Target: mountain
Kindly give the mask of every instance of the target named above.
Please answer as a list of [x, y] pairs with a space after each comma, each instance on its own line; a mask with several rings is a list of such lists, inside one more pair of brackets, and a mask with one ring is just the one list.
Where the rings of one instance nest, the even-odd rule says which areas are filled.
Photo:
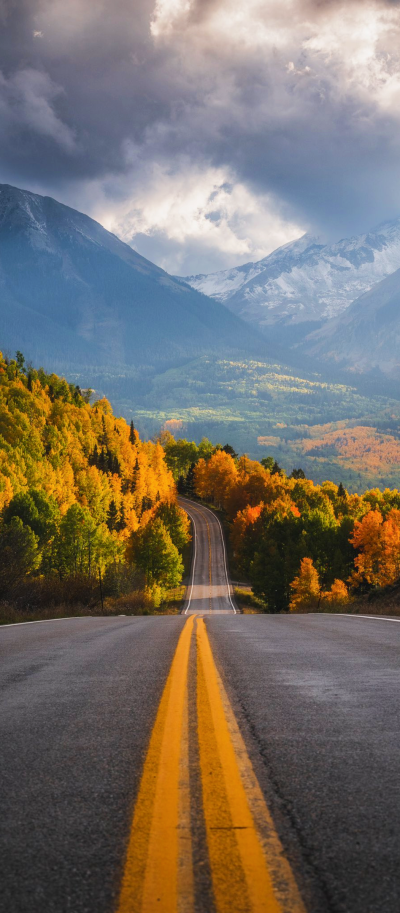
[[141, 256], [89, 217], [49, 198], [6, 185], [0, 185], [0, 346], [6, 351], [22, 350], [26, 357], [49, 368], [67, 371], [93, 365], [107, 367], [168, 364], [206, 352], [257, 349], [259, 342], [254, 331], [226, 308], [178, 281]]
[[362, 373], [377, 371], [394, 379], [400, 380], [400, 268], [392, 274], [354, 301], [345, 312], [327, 323], [323, 328], [307, 337], [301, 347], [302, 351], [320, 360], [332, 361], [341, 367]]
[[344, 312], [355, 299], [400, 267], [400, 219], [380, 225], [376, 230], [329, 246], [307, 235], [278, 249], [257, 263], [249, 263], [237, 268], [211, 274], [186, 277], [185, 281], [194, 288], [224, 303], [237, 315], [266, 331], [270, 338], [290, 344], [295, 343], [313, 329]]

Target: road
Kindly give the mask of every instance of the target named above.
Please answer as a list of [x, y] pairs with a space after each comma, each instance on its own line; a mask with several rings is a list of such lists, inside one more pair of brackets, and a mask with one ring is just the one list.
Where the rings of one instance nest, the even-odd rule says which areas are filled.
[[198, 615], [72, 619], [0, 628], [0, 869], [2, 913], [123, 913], [155, 910], [190, 913], [399, 913], [400, 904], [400, 622], [393, 620], [339, 616], [243, 616], [223, 608], [222, 615], [209, 606]]
[[236, 614], [236, 609], [232, 595], [232, 588], [229, 581], [225, 546], [223, 533], [220, 521], [212, 511], [201, 505], [181, 497], [178, 502], [186, 510], [192, 521], [193, 535], [193, 555], [191, 580], [188, 589], [187, 605], [184, 610], [185, 614]]

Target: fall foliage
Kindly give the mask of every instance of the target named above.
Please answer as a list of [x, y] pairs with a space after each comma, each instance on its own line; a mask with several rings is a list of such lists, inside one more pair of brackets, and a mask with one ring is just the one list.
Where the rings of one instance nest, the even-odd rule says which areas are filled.
[[319, 576], [311, 558], [303, 558], [300, 565], [300, 570], [298, 576], [296, 576], [291, 584], [292, 597], [290, 603], [290, 609], [293, 613], [299, 609], [313, 608], [317, 610], [320, 598], [320, 591]]
[[352, 579], [355, 584], [365, 581], [370, 585], [382, 587], [392, 584], [400, 577], [400, 509], [392, 508], [384, 519], [380, 510], [370, 510], [362, 520], [355, 523], [353, 535], [351, 540], [354, 546], [359, 552], [355, 559], [355, 572]]
[[269, 612], [313, 610], [345, 605], [360, 586], [364, 588], [386, 586], [400, 578], [400, 492], [395, 489], [370, 489], [362, 495], [348, 493], [343, 485], [327, 481], [319, 485], [306, 478], [300, 467], [287, 476], [272, 457], [266, 457], [261, 462], [234, 456], [232, 449], [203, 441], [204, 455], [195, 452], [196, 445], [183, 440], [166, 443], [176, 464], [182, 468], [185, 457], [193, 475], [193, 488], [196, 495], [224, 512], [236, 572], [252, 584], [254, 594], [262, 600]]
[[300, 571], [291, 584], [291, 590], [292, 594], [289, 606], [291, 612], [318, 611], [323, 611], [325, 605], [334, 604], [345, 605], [349, 600], [349, 595], [347, 586], [342, 580], [335, 579], [330, 589], [326, 591], [321, 590], [320, 580], [318, 572], [313, 563], [312, 558], [303, 558], [300, 565]]
[[0, 596], [4, 597], [17, 582], [25, 577], [52, 576], [60, 580], [71, 576], [92, 578], [113, 571], [115, 579], [134, 559], [136, 537], [157, 537], [165, 544], [166, 556], [158, 580], [153, 558], [148, 565], [142, 555], [135, 566], [143, 585], [179, 583], [182, 569], [180, 553], [189, 536], [187, 520], [175, 503], [176, 487], [160, 442], [142, 442], [133, 426], [114, 416], [107, 400], [102, 398], [90, 406], [88, 394], [58, 376], [25, 366], [23, 357], [19, 352], [16, 360], [0, 359]]

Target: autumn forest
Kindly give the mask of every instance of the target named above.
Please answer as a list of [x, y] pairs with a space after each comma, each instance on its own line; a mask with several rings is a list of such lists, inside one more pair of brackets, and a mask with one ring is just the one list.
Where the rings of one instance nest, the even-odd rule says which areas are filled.
[[271, 456], [258, 462], [204, 438], [199, 445], [163, 431], [152, 441], [142, 441], [134, 425], [114, 416], [109, 402], [53, 374], [27, 366], [21, 352], [13, 359], [0, 357], [0, 616], [6, 621], [22, 612], [31, 617], [82, 612], [137, 613], [179, 611], [184, 590], [180, 585], [190, 566], [190, 529], [188, 517], [177, 503], [178, 492], [202, 500], [219, 512], [226, 528], [233, 574], [251, 588], [259, 612], [342, 610], [356, 600], [394, 585], [400, 576], [400, 491], [372, 489], [362, 494], [349, 494], [343, 485], [327, 481], [319, 485], [306, 478], [301, 467], [287, 474]]
[[206, 454], [207, 441], [198, 447], [184, 440], [178, 441], [167, 435], [164, 443], [167, 461], [182, 491], [196, 496], [222, 511], [230, 544], [232, 565], [235, 575], [249, 582], [264, 612], [342, 610], [353, 603], [394, 585], [400, 576], [400, 491], [372, 489], [361, 495], [348, 493], [343, 485], [327, 481], [320, 486], [305, 478], [302, 468], [294, 469], [288, 476], [270, 456], [260, 462], [238, 456], [229, 445]]
[[104, 599], [110, 610], [124, 612], [124, 598], [129, 593], [129, 607], [135, 611], [151, 611], [160, 604], [164, 590], [180, 583], [183, 570], [181, 553], [189, 539], [188, 519], [177, 505], [175, 483], [166, 463], [161, 443], [142, 442], [133, 424], [114, 417], [109, 403], [104, 398], [89, 405], [90, 390], [83, 394], [79, 388], [52, 374], [26, 367], [23, 356], [19, 352], [15, 360], [0, 358], [0, 493], [2, 517], [0, 533], [0, 598], [5, 616], [9, 606], [35, 614], [58, 607], [66, 613], [92, 606], [104, 609]]

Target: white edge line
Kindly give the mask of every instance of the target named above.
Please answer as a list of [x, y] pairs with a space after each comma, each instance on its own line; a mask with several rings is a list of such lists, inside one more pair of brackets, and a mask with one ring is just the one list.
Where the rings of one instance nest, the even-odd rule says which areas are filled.
[[394, 618], [376, 615], [366, 615], [347, 613], [332, 613], [323, 612], [319, 613], [306, 613], [308, 614], [322, 616], [327, 616], [332, 618], [337, 617], [346, 617], [355, 619], [360, 618], [377, 621], [387, 621], [391, 622], [400, 623], [400, 618]]
[[[220, 531], [223, 549], [224, 562], [224, 566], [226, 581], [228, 592], [228, 599], [231, 605], [234, 614], [237, 614], [237, 611], [234, 606], [232, 600], [230, 591], [231, 587], [228, 576], [227, 569], [227, 564], [225, 544], [223, 531], [221, 523], [217, 515], [212, 511], [208, 508], [201, 504], [199, 507], [208, 512], [216, 519], [220, 529]], [[184, 614], [186, 614], [190, 605], [191, 596], [186, 610]], [[195, 529], [195, 519], [192, 517], [194, 527]], [[192, 586], [191, 595], [193, 589], [193, 582]], [[193, 572], [194, 570], [194, 561], [193, 563]], [[191, 503], [189, 500], [189, 504]]]
[[194, 577], [196, 561], [197, 553], [197, 536], [195, 520], [191, 514], [187, 510], [187, 512], [190, 517], [192, 521], [194, 533], [194, 552], [191, 571], [192, 582], [191, 587], [188, 603], [186, 608], [183, 614], [187, 614], [191, 603], [193, 591], [194, 583]]
[[13, 623], [6, 623], [0, 625], [0, 631], [7, 629], [14, 626], [21, 626], [31, 624], [47, 623], [52, 622], [56, 622], [64, 620], [81, 620], [90, 618], [103, 617], [101, 616], [67, 616], [60, 618], [55, 618], [36, 620], [27, 622]]

